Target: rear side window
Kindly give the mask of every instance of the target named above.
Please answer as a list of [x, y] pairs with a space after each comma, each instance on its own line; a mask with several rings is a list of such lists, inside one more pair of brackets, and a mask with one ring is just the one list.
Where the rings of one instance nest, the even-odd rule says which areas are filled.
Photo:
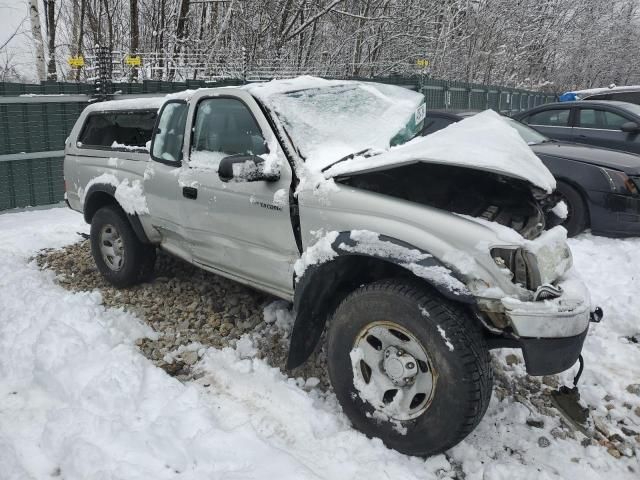
[[577, 126], [583, 128], [588, 128], [612, 130], [619, 130], [622, 125], [628, 121], [625, 117], [612, 112], [594, 109], [588, 109], [584, 108], [579, 110], [578, 122]]
[[570, 109], [554, 109], [550, 110], [547, 110], [533, 114], [523, 120], [524, 122], [531, 125], [550, 126], [568, 126], [568, 124]]
[[148, 151], [148, 143], [151, 138], [157, 115], [156, 111], [126, 111], [121, 112], [100, 112], [92, 113], [88, 116], [78, 139], [78, 146], [84, 148], [109, 149], [123, 151]]

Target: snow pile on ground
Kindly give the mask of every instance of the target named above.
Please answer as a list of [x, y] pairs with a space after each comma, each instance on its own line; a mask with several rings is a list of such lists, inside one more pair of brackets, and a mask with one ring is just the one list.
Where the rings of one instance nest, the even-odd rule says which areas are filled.
[[[236, 348], [208, 349], [199, 365], [202, 377], [185, 385], [154, 366], [135, 348], [135, 338], [154, 334], [134, 316], [117, 309], [104, 309], [99, 292], [69, 293], [56, 284], [51, 272], [43, 272], [27, 259], [40, 248], [61, 246], [79, 239], [75, 232], [88, 230], [80, 215], [62, 208], [53, 210], [0, 215], [0, 406], [0, 466], [4, 479], [61, 478], [69, 479], [266, 478], [389, 479], [404, 478], [491, 480], [524, 479], [636, 479], [640, 468], [637, 456], [616, 459], [600, 445], [581, 446], [583, 436], [567, 437], [559, 416], [545, 416], [517, 392], [493, 397], [485, 419], [467, 439], [447, 453], [426, 460], [406, 457], [353, 430], [341, 413], [334, 396], [313, 388], [314, 382], [289, 378], [255, 357], [255, 349], [247, 337], [238, 342]], [[640, 282], [633, 264], [640, 240], [608, 240], [586, 235], [572, 242], [576, 265], [591, 286], [594, 301], [605, 309], [605, 322], [592, 328], [585, 347], [586, 367], [580, 390], [593, 415], [612, 433], [617, 433], [620, 419], [637, 431], [640, 420], [625, 404], [640, 407], [640, 398], [626, 389], [640, 378], [640, 347], [627, 338], [640, 332]], [[498, 376], [514, 389], [525, 378], [522, 364], [497, 361]], [[292, 319], [280, 302], [266, 310], [264, 319], [287, 330]], [[573, 371], [561, 376], [567, 383]]]
[[4, 478], [126, 479], [201, 478], [292, 478], [418, 478], [439, 468], [439, 462], [409, 459], [353, 431], [333, 403], [308, 393], [260, 360], [240, 358], [238, 351], [228, 349], [207, 351], [203, 366], [209, 370], [210, 387], [194, 384], [182, 384], [144, 358], [135, 347], [135, 338], [151, 333], [131, 314], [101, 306], [99, 292], [71, 294], [56, 285], [52, 274], [42, 272], [26, 258], [43, 247], [57, 247], [79, 240], [76, 231], [87, 231], [80, 215], [64, 209], [0, 215], [0, 306], [0, 464]]

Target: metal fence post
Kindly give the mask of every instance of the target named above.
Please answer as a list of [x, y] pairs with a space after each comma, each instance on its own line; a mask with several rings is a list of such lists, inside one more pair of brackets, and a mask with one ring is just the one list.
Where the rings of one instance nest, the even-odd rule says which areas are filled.
[[98, 100], [103, 101], [108, 99], [108, 97], [112, 92], [112, 54], [109, 48], [105, 46], [96, 46], [96, 52], [98, 72], [95, 81], [95, 94]]
[[247, 83], [247, 53], [246, 48], [243, 46], [241, 50], [242, 58], [242, 77], [243, 85]]

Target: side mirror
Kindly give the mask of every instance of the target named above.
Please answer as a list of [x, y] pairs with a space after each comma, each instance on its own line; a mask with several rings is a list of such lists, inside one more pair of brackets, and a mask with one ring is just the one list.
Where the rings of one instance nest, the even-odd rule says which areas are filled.
[[640, 131], [640, 127], [637, 123], [632, 121], [628, 121], [621, 125], [620, 130], [627, 133], [637, 133]]
[[252, 155], [245, 155], [239, 154], [225, 157], [219, 162], [218, 173], [219, 177], [224, 183], [232, 180], [243, 182], [266, 181], [275, 181], [280, 178], [279, 173], [264, 173], [264, 159], [258, 156]]

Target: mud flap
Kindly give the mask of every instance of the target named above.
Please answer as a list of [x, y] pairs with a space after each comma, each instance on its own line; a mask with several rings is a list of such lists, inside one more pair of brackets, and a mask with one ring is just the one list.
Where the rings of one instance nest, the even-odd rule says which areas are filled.
[[573, 387], [562, 386], [558, 389], [551, 392], [551, 398], [552, 402], [564, 417], [577, 429], [587, 436], [590, 436], [587, 430], [587, 423], [589, 416], [589, 409], [580, 405], [580, 394], [577, 385], [583, 371], [584, 365], [584, 361], [581, 354], [578, 359], [580, 364], [578, 372], [574, 378]]

